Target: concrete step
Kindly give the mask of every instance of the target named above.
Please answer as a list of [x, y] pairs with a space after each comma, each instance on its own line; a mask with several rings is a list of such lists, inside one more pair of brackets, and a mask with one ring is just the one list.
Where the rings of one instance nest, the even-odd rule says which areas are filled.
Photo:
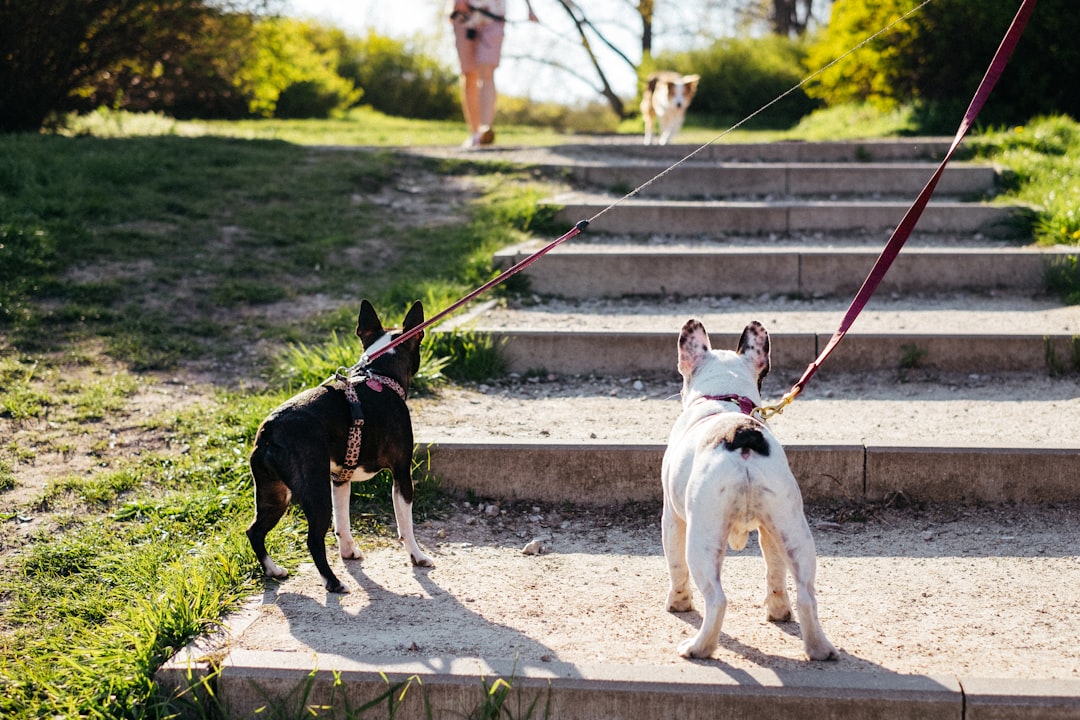
[[[509, 371], [522, 373], [539, 370], [567, 375], [620, 375], [671, 370], [678, 331], [690, 316], [702, 320], [717, 347], [734, 347], [745, 324], [755, 319], [765, 324], [772, 338], [773, 366], [801, 370], [813, 361], [837, 329], [850, 301], [846, 299], [790, 300], [784, 297], [763, 296], [739, 299], [727, 297], [569, 301], [547, 300], [543, 304], [504, 306], [490, 303], [435, 328], [435, 332], [465, 329], [492, 336], [500, 343]], [[911, 368], [977, 373], [1008, 371], [1075, 372], [1080, 365], [1080, 306], [1062, 306], [1054, 300], [1006, 294], [956, 294], [944, 296], [903, 297], [875, 295], [829, 358], [828, 367], [840, 371], [889, 370]]]
[[[633, 243], [629, 242], [573, 242], [557, 247], [523, 272], [533, 292], [570, 298], [609, 297], [677, 294], [681, 295], [786, 293], [804, 296], [839, 295], [852, 297], [861, 286], [888, 239], [879, 235], [878, 246], [828, 247], [820, 238], [803, 244], [700, 242]], [[1047, 266], [1076, 254], [1076, 248], [1047, 248], [992, 245], [940, 247], [913, 247], [909, 244], [895, 261], [879, 287], [879, 293], [938, 292], [969, 289], [1000, 289], [1037, 291], [1044, 288]], [[546, 244], [540, 240], [503, 249], [495, 254], [495, 265], [504, 269], [521, 261]]]
[[[622, 195], [657, 178], [640, 190], [640, 197], [695, 198], [753, 198], [855, 196], [872, 197], [913, 198], [921, 191], [936, 169], [933, 163], [737, 163], [689, 161], [666, 173], [670, 165], [651, 161], [622, 160], [602, 163], [581, 163], [569, 166], [568, 170], [575, 183]], [[991, 166], [952, 164], [943, 172], [935, 191], [935, 198], [958, 197], [980, 198], [993, 193], [996, 187], [997, 171]]]
[[[913, 500], [956, 503], [1003, 502], [1031, 503], [1080, 501], [1080, 443], [1056, 447], [1010, 447], [999, 444], [915, 446], [789, 443], [784, 449], [806, 502], [882, 501], [897, 493]], [[660, 472], [665, 444], [623, 443], [589, 444], [584, 443], [480, 441], [476, 442], [427, 441], [420, 439], [429, 463], [427, 471], [439, 478], [443, 488], [480, 497], [542, 502], [584, 502], [600, 497], [616, 502], [661, 501]]]
[[[505, 147], [495, 149], [493, 156], [520, 156], [541, 150], [551, 158], [551, 164], [604, 160], [616, 161], [629, 158], [670, 163], [686, 158], [698, 161], [729, 162], [824, 163], [909, 162], [941, 161], [948, 149], [952, 138], [938, 137], [893, 138], [847, 141], [741, 143], [718, 141], [703, 146], [684, 143], [661, 146], [644, 146], [638, 138], [621, 137], [601, 137], [587, 143], [559, 145], [541, 149]], [[965, 150], [962, 145], [960, 150], [954, 157], [954, 161], [964, 159]]]
[[[569, 226], [581, 220], [595, 218], [589, 230], [604, 233], [701, 235], [730, 233], [789, 234], [820, 231], [845, 232], [868, 230], [888, 230], [896, 227], [910, 207], [910, 201], [841, 200], [831, 201], [798, 200], [750, 201], [684, 201], [629, 198], [617, 201], [614, 197], [580, 192], [567, 192], [543, 201], [558, 208], [555, 219]], [[949, 201], [930, 201], [916, 226], [923, 233], [978, 233], [995, 236], [1022, 236], [1026, 230], [1024, 218], [1028, 211], [1024, 207]]]
[[[824, 367], [793, 402], [768, 422], [785, 449], [805, 498], [810, 502], [877, 501], [897, 492], [919, 501], [1032, 503], [1080, 499], [1080, 377], [1025, 373], [978, 375], [922, 372], [851, 374]], [[443, 486], [482, 497], [576, 503], [660, 500], [660, 463], [669, 432], [681, 408], [672, 344], [668, 372], [639, 379], [561, 377], [511, 380], [454, 389], [410, 400], [416, 440]], [[773, 370], [764, 382], [762, 403], [776, 403], [802, 373]]]

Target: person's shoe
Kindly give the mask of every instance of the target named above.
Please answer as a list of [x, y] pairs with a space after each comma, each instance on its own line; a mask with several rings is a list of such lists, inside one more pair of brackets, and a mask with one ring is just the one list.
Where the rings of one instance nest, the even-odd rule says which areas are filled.
[[461, 147], [467, 149], [474, 148], [479, 146], [481, 142], [481, 135], [478, 133], [469, 136], [462, 144]]
[[493, 128], [487, 127], [480, 132], [478, 140], [480, 145], [490, 145], [494, 143], [495, 139], [495, 134]]

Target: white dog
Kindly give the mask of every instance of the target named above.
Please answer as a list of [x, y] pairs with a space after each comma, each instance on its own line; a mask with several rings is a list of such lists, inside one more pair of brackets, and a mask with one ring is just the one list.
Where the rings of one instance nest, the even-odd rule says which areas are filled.
[[659, 145], [668, 144], [680, 130], [684, 122], [687, 109], [695, 95], [700, 75], [683, 75], [670, 71], [659, 71], [648, 75], [641, 104], [641, 110], [645, 125], [644, 145], [653, 144], [655, 124], [659, 124]]
[[797, 589], [797, 606], [806, 654], [813, 660], [837, 660], [839, 655], [825, 636], [818, 620], [815, 589], [816, 559], [814, 543], [803, 510], [802, 497], [783, 450], [765, 424], [747, 414], [760, 403], [760, 383], [770, 369], [769, 333], [756, 321], [745, 327], [736, 351], [714, 350], [701, 322], [691, 319], [682, 327], [678, 351], [678, 369], [683, 377], [682, 412], [673, 427], [661, 469], [664, 495], [662, 538], [671, 581], [666, 608], [673, 613], [692, 610], [690, 577], [704, 597], [705, 607], [701, 628], [695, 637], [679, 644], [678, 653], [685, 657], [709, 657], [717, 646], [727, 602], [721, 583], [721, 572], [727, 544], [735, 551], [745, 547], [749, 531], [757, 529], [767, 568], [765, 605], [769, 621], [786, 621], [791, 619], [791, 606], [786, 590], [786, 571], [791, 570]]

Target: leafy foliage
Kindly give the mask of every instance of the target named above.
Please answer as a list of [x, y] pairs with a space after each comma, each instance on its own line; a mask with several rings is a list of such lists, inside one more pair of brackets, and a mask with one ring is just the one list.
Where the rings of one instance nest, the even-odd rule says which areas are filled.
[[[44, 8], [41, 3], [4, 0], [0, 5], [0, 109], [0, 132], [36, 131], [57, 115], [80, 107], [81, 99], [101, 76], [139, 55], [140, 50], [153, 48], [159, 51], [181, 52], [186, 45], [184, 38], [196, 35], [205, 17], [218, 12], [204, 0], [51, 0]], [[148, 64], [154, 58], [142, 56]]]
[[337, 74], [338, 54], [332, 49], [320, 50], [311, 42], [311, 30], [305, 23], [282, 19], [266, 19], [256, 23], [251, 53], [245, 60], [234, 80], [248, 99], [251, 114], [264, 117], [326, 117], [336, 110], [345, 110], [359, 100], [362, 94], [351, 82]]
[[[940, 132], [955, 127], [954, 118], [962, 113], [989, 64], [1018, 7], [1017, 0], [935, 0], [826, 71], [807, 86], [809, 94], [831, 105], [866, 101], [888, 109], [910, 101], [919, 103], [923, 131]], [[1080, 48], [1073, 40], [1080, 31], [1080, 19], [1071, 0], [1043, 0], [1032, 16], [1012, 58], [983, 113], [982, 120], [991, 123], [1021, 123], [1036, 115], [1054, 112], [1080, 116], [1080, 97], [1072, 90], [1080, 81]], [[835, 0], [829, 24], [808, 54], [807, 65], [815, 69], [824, 66], [916, 6], [913, 0]]]
[[322, 30], [312, 39], [317, 46], [333, 50], [339, 58], [337, 72], [364, 90], [364, 103], [381, 112], [395, 116], [422, 119], [455, 119], [460, 117], [457, 74], [424, 53], [414, 49], [406, 42], [381, 36], [372, 31], [364, 38], [358, 39], [349, 38], [339, 31]]

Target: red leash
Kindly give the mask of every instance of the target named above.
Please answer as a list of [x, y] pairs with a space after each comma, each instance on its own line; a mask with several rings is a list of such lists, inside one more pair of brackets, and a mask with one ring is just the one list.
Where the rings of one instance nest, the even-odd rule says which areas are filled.
[[895, 230], [848, 309], [839, 327], [815, 361], [810, 364], [801, 377], [777, 405], [762, 408], [757, 412], [763, 420], [782, 411], [784, 407], [800, 394], [805, 385], [844, 337], [877, 288], [918, 222], [946, 166], [979, 113], [1008, 62], [1035, 6], [1037, 0], [1024, 0], [1002, 41], [965, 114], [949, 149], [939, 166]]
[[390, 343], [369, 355], [365, 354], [350, 371], [363, 367], [376, 358], [421, 332], [426, 328], [450, 314], [488, 290], [528, 267], [557, 246], [581, 233], [589, 224], [589, 220], [581, 220], [572, 229], [533, 254], [525, 258], [474, 290], [448, 307], [397, 337]]

